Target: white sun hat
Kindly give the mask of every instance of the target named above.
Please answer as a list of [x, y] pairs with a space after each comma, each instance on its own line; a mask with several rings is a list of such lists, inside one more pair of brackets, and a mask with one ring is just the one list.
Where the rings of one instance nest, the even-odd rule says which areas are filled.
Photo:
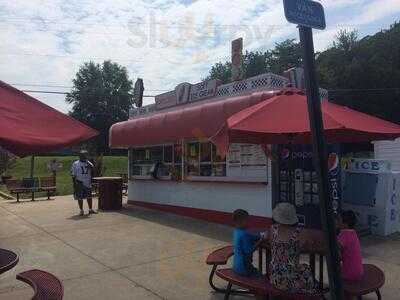
[[298, 219], [295, 206], [293, 204], [286, 202], [281, 202], [283, 203], [278, 203], [273, 210], [272, 215], [273, 220], [278, 223], [285, 225], [293, 225], [297, 224], [299, 220]]

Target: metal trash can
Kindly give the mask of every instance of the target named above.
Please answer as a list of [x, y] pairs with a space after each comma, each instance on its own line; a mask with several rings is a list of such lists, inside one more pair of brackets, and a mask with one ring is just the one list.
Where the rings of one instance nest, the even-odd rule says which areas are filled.
[[122, 208], [122, 177], [97, 177], [92, 179], [98, 183], [98, 209], [103, 210], [118, 210]]

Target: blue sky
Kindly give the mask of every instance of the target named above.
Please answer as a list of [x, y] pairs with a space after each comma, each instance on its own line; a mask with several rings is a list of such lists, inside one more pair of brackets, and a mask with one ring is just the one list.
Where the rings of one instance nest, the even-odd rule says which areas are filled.
[[[287, 38], [297, 38], [297, 31], [295, 26], [286, 22], [283, 13], [282, 0], [239, 0], [235, 1], [223, 0], [123, 0], [101, 1], [89, 0], [52, 1], [30, 0], [0, 0], [0, 32], [2, 41], [0, 45], [0, 80], [16, 84], [31, 84], [32, 86], [16, 86], [22, 89], [40, 89], [62, 91], [68, 91], [73, 77], [82, 63], [89, 60], [101, 62], [105, 59], [110, 59], [127, 67], [131, 79], [135, 80], [138, 76], [143, 78], [147, 94], [157, 94], [161, 90], [170, 90], [183, 81], [195, 83], [205, 76], [211, 65], [219, 61], [224, 61], [230, 58], [230, 40], [243, 36], [245, 49], [250, 50], [265, 50], [271, 48], [274, 44]], [[361, 37], [389, 27], [395, 20], [400, 21], [400, 0], [325, 0], [320, 2], [325, 6], [327, 29], [323, 31], [315, 31], [314, 39], [316, 50], [323, 50], [331, 44], [339, 29], [356, 29]], [[31, 94], [44, 102], [64, 112], [70, 110], [62, 95], [44, 94]], [[44, 87], [35, 85], [55, 85], [58, 87]]]

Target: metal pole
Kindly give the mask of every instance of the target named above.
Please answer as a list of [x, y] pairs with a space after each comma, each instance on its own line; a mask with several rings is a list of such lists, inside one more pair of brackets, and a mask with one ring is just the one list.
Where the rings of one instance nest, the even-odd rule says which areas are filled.
[[31, 200], [34, 201], [34, 193], [33, 188], [35, 187], [34, 180], [34, 167], [35, 157], [33, 154], [31, 157], [30, 176], [32, 185], [31, 188], [32, 186]]
[[34, 165], [35, 157], [33, 154], [31, 157], [30, 173], [30, 178], [33, 179], [34, 175]]
[[313, 42], [312, 29], [304, 26], [299, 26], [300, 39], [303, 49], [304, 69], [309, 117], [312, 136], [313, 148], [313, 155], [315, 166], [318, 176], [318, 182], [320, 203], [321, 219], [326, 241], [328, 246], [327, 262], [331, 297], [332, 300], [344, 300], [342, 283], [340, 275], [340, 263], [337, 244], [334, 215], [329, 193], [329, 183], [326, 146], [323, 131], [323, 124], [320, 99], [315, 69], [314, 49]]

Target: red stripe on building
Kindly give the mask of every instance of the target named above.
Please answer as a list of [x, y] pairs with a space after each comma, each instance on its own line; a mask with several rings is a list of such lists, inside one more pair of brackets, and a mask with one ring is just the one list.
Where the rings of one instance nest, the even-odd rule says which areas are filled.
[[[128, 204], [130, 204], [142, 207], [166, 212], [189, 217], [206, 221], [225, 225], [232, 226], [232, 214], [230, 213], [213, 210], [195, 208], [179, 206], [160, 204], [140, 201], [128, 200]], [[264, 228], [268, 227], [272, 224], [272, 220], [270, 218], [258, 216], [250, 215], [249, 226], [253, 228]]]

